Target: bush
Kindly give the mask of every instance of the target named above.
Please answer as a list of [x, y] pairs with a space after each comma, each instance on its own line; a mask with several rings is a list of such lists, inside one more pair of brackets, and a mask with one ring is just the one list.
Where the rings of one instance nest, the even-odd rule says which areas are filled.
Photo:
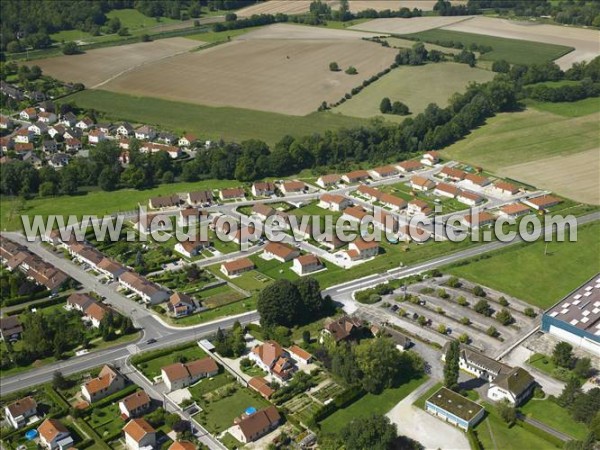
[[357, 69], [353, 66], [351, 66], [346, 69], [345, 73], [349, 75], [354, 75], [358, 74], [358, 73]]
[[333, 72], [341, 71], [340, 70], [339, 65], [338, 66], [337, 62], [331, 62], [329, 65], [329, 70]]
[[470, 338], [468, 334], [464, 333], [458, 337], [458, 341], [461, 343], [466, 344], [470, 342]]
[[498, 332], [496, 328], [492, 326], [490, 326], [486, 331], [487, 334], [492, 337], [497, 337], [499, 333]]
[[471, 323], [470, 319], [469, 318], [465, 316], [466, 317], [464, 317], [460, 319], [460, 323], [464, 325], [470, 325]]
[[524, 314], [527, 316], [533, 318], [535, 318], [537, 314], [535, 312], [533, 308], [529, 307], [527, 307], [526, 309], [525, 307]]
[[474, 311], [487, 317], [491, 317], [493, 313], [493, 311], [488, 302], [484, 300], [481, 300], [476, 303], [474, 307]]
[[448, 280], [447, 285], [452, 288], [457, 288], [461, 287], [462, 284], [458, 278], [453, 276]]
[[443, 324], [439, 324], [437, 328], [437, 330], [440, 334], [444, 334], [444, 336], [447, 332], [447, 327]]
[[502, 310], [496, 313], [495, 317], [501, 324], [505, 326], [509, 325], [514, 322], [514, 319], [510, 312], [505, 308], [502, 309]]
[[437, 291], [437, 296], [442, 299], [448, 299], [450, 296], [446, 291], [445, 289], [441, 288], [440, 287]]
[[62, 47], [62, 53], [65, 55], [72, 55], [80, 53], [79, 47], [76, 43], [71, 41], [72, 42], [66, 42]]
[[477, 285], [473, 287], [472, 292], [475, 296], [482, 297], [486, 297], [487, 294], [486, 293], [482, 287], [478, 285]]
[[509, 305], [509, 303], [504, 296], [501, 296], [498, 300], [501, 306], [505, 306], [505, 307]]
[[457, 303], [461, 306], [463, 306], [468, 307], [470, 305], [464, 296], [459, 296], [457, 299]]

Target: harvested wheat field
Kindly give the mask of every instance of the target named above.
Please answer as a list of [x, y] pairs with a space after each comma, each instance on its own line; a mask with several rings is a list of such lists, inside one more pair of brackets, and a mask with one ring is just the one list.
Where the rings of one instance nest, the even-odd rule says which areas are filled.
[[[354, 13], [366, 10], [367, 9], [373, 9], [377, 11], [388, 10], [388, 9], [393, 11], [398, 10], [401, 8], [407, 8], [412, 9], [416, 8], [425, 11], [432, 11], [437, 1], [435, 0], [350, 0], [349, 3], [350, 11]], [[467, 1], [459, 1], [454, 0], [450, 3], [454, 5], [462, 4], [466, 5]]]
[[34, 62], [41, 67], [44, 73], [66, 82], [81, 82], [88, 88], [94, 88], [128, 71], [148, 64], [157, 62], [175, 55], [186, 53], [203, 43], [183, 38], [170, 38], [150, 42], [110, 47], [91, 50], [79, 55], [62, 56], [39, 60]]
[[350, 27], [349, 29], [365, 31], [382, 34], [399, 34], [401, 35], [414, 33], [447, 26], [464, 21], [472, 16], [432, 16], [430, 17], [416, 17], [408, 19], [400, 18], [392, 18], [376, 19]]
[[323, 40], [356, 40], [365, 37], [374, 37], [378, 34], [349, 30], [343, 30], [283, 23], [262, 27], [257, 29], [236, 37], [236, 40], [312, 40], [316, 41]]
[[553, 157], [538, 161], [515, 165], [506, 167], [500, 170], [500, 174], [528, 184], [553, 191], [563, 196], [588, 204], [600, 205], [600, 179], [598, 175], [600, 168], [600, 148], [598, 148], [570, 155]]
[[[296, 14], [308, 13], [312, 0], [296, 0], [292, 1], [288, 0], [271, 0], [264, 2], [258, 3], [235, 12], [238, 17], [249, 17], [255, 14], [277, 14], [279, 13], [291, 15]], [[335, 1], [327, 1], [323, 2], [332, 6], [338, 2]]]
[[554, 61], [563, 69], [567, 69], [575, 62], [592, 59], [600, 54], [600, 32], [595, 30], [564, 26], [541, 24], [532, 22], [516, 21], [476, 16], [463, 21], [443, 26], [444, 30], [464, 32], [506, 38], [525, 40], [566, 46], [575, 48], [575, 50]]
[[[275, 28], [281, 33], [287, 34], [300, 28], [302, 33], [315, 29], [312, 39], [267, 39], [259, 38], [238, 40], [202, 51], [177, 56], [132, 70], [103, 85], [102, 89], [117, 92], [213, 106], [229, 106], [294, 115], [305, 115], [315, 111], [323, 101], [332, 102], [336, 101], [364, 80], [388, 67], [393, 63], [396, 50], [360, 39], [360, 33], [337, 31], [336, 35], [345, 34], [346, 39], [313, 38], [325, 31], [329, 32], [337, 30], [323, 30], [291, 25], [279, 25], [271, 27], [271, 34]], [[335, 60], [342, 69], [353, 66], [358, 70], [358, 75], [348, 75], [342, 71], [331, 72], [328, 65]]]

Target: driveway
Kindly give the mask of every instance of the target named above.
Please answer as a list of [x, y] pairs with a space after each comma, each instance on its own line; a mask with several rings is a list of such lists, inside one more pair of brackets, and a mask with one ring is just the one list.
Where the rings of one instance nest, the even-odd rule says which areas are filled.
[[418, 441], [427, 449], [439, 449], [466, 450], [471, 449], [466, 435], [462, 431], [436, 418], [411, 404], [436, 383], [434, 379], [430, 379], [402, 400], [390, 411], [386, 415], [391, 421], [397, 425], [398, 433], [409, 437]]

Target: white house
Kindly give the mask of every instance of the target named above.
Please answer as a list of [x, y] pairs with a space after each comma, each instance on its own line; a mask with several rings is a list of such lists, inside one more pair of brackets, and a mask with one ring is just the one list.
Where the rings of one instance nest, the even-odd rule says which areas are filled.
[[324, 209], [339, 212], [345, 209], [351, 205], [351, 201], [346, 197], [342, 195], [333, 194], [325, 193], [319, 198], [319, 202], [318, 206]]
[[297, 274], [301, 275], [305, 275], [322, 269], [323, 267], [320, 260], [316, 256], [312, 254], [306, 254], [298, 257], [294, 259], [292, 268]]
[[163, 367], [161, 370], [162, 379], [169, 392], [189, 386], [201, 379], [214, 376], [218, 373], [219, 369], [215, 361], [210, 356], [205, 358], [185, 363], [176, 363]]
[[99, 130], [93, 130], [89, 132], [88, 137], [88, 142], [93, 145], [96, 145], [101, 142], [107, 139], [105, 133]]
[[18, 130], [16, 134], [14, 139], [15, 143], [28, 143], [32, 142], [35, 136], [35, 132], [29, 129], [23, 128], [19, 130]]
[[88, 117], [86, 117], [76, 123], [75, 127], [83, 131], [88, 130], [94, 125], [94, 122]]
[[66, 450], [72, 447], [74, 442], [67, 428], [57, 419], [47, 419], [38, 427], [38, 432], [40, 440], [40, 444], [50, 450], [58, 449], [59, 450]]
[[462, 191], [457, 195], [456, 199], [460, 202], [467, 205], [471, 206], [475, 206], [480, 204], [484, 202], [484, 197], [475, 193], [467, 191]]
[[506, 400], [512, 404], [517, 406], [532, 393], [535, 386], [535, 380], [527, 371], [520, 367], [516, 367], [505, 373], [500, 373], [490, 384], [487, 395], [491, 399], [495, 401]]
[[7, 420], [14, 429], [18, 429], [26, 425], [29, 418], [36, 415], [37, 411], [37, 402], [33, 397], [29, 396], [11, 403], [5, 407], [5, 416]]
[[275, 341], [267, 341], [262, 344], [254, 347], [248, 356], [250, 360], [254, 361], [261, 369], [271, 374], [280, 381], [284, 381], [290, 378], [295, 370], [294, 365], [287, 352]]
[[257, 197], [264, 196], [272, 196], [275, 192], [275, 185], [270, 182], [257, 182], [252, 185], [251, 191], [253, 196]]
[[278, 427], [281, 417], [275, 406], [271, 406], [253, 413], [249, 415], [245, 414], [240, 418], [235, 420], [234, 425], [229, 430], [233, 437], [244, 444], [255, 441]]
[[57, 121], [57, 117], [55, 113], [51, 112], [43, 111], [38, 114], [38, 121], [42, 122], [46, 124], [52, 124], [56, 122]]
[[19, 116], [21, 120], [30, 121], [34, 121], [37, 117], [37, 113], [35, 109], [35, 108], [30, 107], [25, 109], [20, 112]]
[[45, 123], [41, 122], [36, 122], [28, 127], [28, 130], [32, 131], [36, 136], [40, 136], [47, 133], [48, 131], [48, 127]]
[[328, 175], [324, 175], [319, 177], [316, 183], [321, 187], [324, 188], [328, 188], [328, 187], [337, 185], [341, 180], [342, 178], [340, 175], [336, 174], [330, 174]]
[[141, 140], [152, 140], [156, 136], [156, 132], [152, 127], [145, 125], [138, 128], [135, 132], [135, 138]]
[[433, 166], [439, 162], [440, 160], [440, 156], [439, 152], [435, 151], [429, 151], [424, 154], [420, 162], [424, 165]]
[[136, 418], [127, 423], [123, 429], [126, 447], [130, 450], [154, 449], [157, 445], [156, 438], [156, 431], [144, 418]]
[[349, 244], [349, 249], [346, 253], [351, 260], [364, 260], [373, 257], [377, 256], [379, 252], [379, 244], [375, 241], [366, 241], [361, 238], [356, 239], [356, 240]]
[[119, 402], [119, 409], [124, 416], [130, 419], [136, 417], [142, 416], [144, 414], [150, 409], [151, 405], [151, 399], [145, 391], [141, 390], [126, 397]]
[[297, 362], [305, 365], [311, 363], [313, 360], [313, 356], [309, 353], [303, 349], [296, 345], [292, 345], [289, 349], [289, 353], [292, 358]]
[[435, 183], [431, 180], [425, 177], [419, 176], [413, 176], [410, 181], [410, 185], [413, 190], [420, 191], [429, 191], [435, 187]]
[[100, 400], [121, 390], [125, 387], [125, 379], [119, 372], [108, 365], [105, 365], [101, 370], [98, 376], [84, 383], [81, 388], [82, 396], [90, 403]]

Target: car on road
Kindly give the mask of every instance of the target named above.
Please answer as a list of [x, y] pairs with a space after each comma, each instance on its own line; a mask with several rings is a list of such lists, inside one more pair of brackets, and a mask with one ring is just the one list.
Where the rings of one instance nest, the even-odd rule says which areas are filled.
[[157, 342], [158, 341], [154, 338], [150, 338], [152, 339], [148, 339], [146, 342], [147, 345], [150, 345]]

